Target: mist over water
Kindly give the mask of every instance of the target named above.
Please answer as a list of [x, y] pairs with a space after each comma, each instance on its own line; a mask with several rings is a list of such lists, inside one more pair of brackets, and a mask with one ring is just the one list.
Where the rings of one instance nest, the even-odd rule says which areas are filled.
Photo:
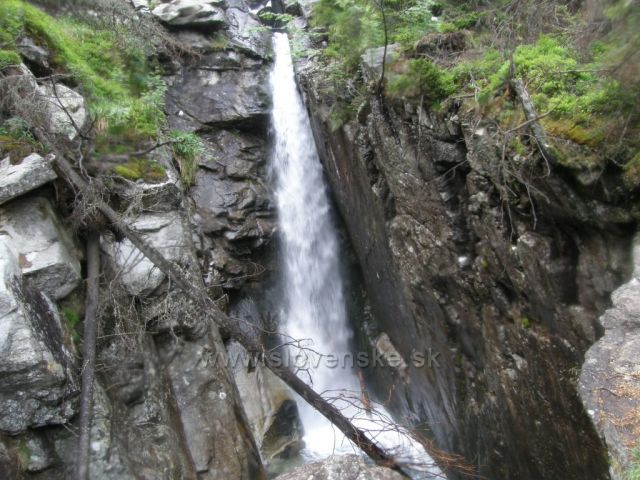
[[[283, 296], [281, 308], [281, 331], [293, 339], [301, 340], [301, 345], [324, 355], [334, 355], [341, 359], [349, 352], [353, 335], [347, 318], [336, 231], [332, 221], [329, 198], [311, 129], [309, 119], [296, 85], [289, 43], [286, 34], [274, 33], [275, 62], [270, 78], [273, 105], [272, 118], [274, 134], [274, 147], [272, 166], [274, 172], [281, 244]], [[426, 454], [416, 445], [392, 431], [385, 431], [362, 410], [358, 408], [360, 385], [356, 372], [351, 368], [328, 368], [325, 362], [311, 362], [315, 367], [297, 374], [318, 392], [337, 397], [345, 390], [351, 398], [338, 404], [347, 417], [353, 417], [356, 426], [374, 431], [376, 440], [386, 448], [402, 447], [406, 456], [418, 457], [424, 461]], [[310, 459], [321, 459], [334, 453], [348, 453], [359, 452], [330, 422], [300, 399], [298, 403], [305, 432], [305, 456]], [[315, 355], [311, 352], [291, 347], [290, 352], [295, 356]], [[381, 415], [389, 415], [381, 409]]]

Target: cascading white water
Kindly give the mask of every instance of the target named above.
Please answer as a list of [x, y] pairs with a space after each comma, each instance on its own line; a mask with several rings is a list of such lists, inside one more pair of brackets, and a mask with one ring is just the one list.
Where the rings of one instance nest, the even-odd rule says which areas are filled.
[[[274, 37], [275, 62], [270, 78], [273, 107], [272, 118], [275, 141], [272, 165], [275, 175], [277, 204], [282, 246], [284, 296], [281, 315], [284, 324], [280, 329], [292, 339], [304, 339], [304, 346], [322, 354], [336, 356], [342, 367], [334, 368], [316, 356], [303, 364], [306, 370], [298, 374], [318, 392], [333, 391], [359, 392], [360, 386], [354, 368], [342, 368], [343, 360], [350, 351], [352, 333], [347, 319], [340, 268], [336, 233], [331, 217], [330, 205], [323, 177], [323, 173], [312, 134], [309, 119], [296, 85], [289, 43], [286, 34], [276, 33]], [[300, 413], [305, 432], [306, 455], [311, 459], [323, 458], [333, 453], [358, 451], [328, 421], [303, 401], [299, 401]], [[410, 457], [425, 460], [425, 452], [395, 431], [379, 432], [380, 424], [370, 418], [357, 406], [349, 406], [347, 401], [343, 412], [362, 428], [377, 432], [376, 439], [385, 448], [404, 448]], [[383, 408], [378, 415], [387, 416]]]
[[[348, 352], [352, 334], [347, 323], [342, 281], [339, 267], [338, 244], [330, 213], [330, 204], [324, 183], [322, 167], [318, 157], [307, 114], [296, 86], [288, 40], [286, 34], [276, 33], [274, 37], [275, 63], [271, 76], [273, 111], [272, 116], [275, 141], [272, 165], [276, 176], [276, 196], [283, 249], [284, 271], [283, 279], [285, 296], [283, 308], [284, 333], [295, 339], [304, 339], [304, 345], [322, 353], [330, 353], [340, 357]], [[301, 405], [301, 414], [306, 433], [305, 442], [311, 450], [319, 449], [318, 454], [322, 454], [326, 434], [333, 436], [333, 431], [327, 421], [311, 408]], [[354, 387], [351, 376], [341, 369], [332, 370], [319, 367], [310, 372], [314, 389], [319, 392], [329, 388]], [[317, 430], [330, 429], [322, 434]]]

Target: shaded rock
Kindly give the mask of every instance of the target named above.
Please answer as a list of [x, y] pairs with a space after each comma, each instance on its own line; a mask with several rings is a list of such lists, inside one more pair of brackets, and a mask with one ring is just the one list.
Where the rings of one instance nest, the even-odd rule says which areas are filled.
[[45, 294], [54, 299], [62, 299], [77, 287], [81, 279], [80, 263], [74, 252], [74, 246], [48, 199], [38, 196], [20, 198], [2, 206], [0, 210], [0, 229], [17, 253], [19, 265], [23, 275], [32, 281], [34, 285]]
[[232, 370], [253, 435], [261, 451], [263, 459], [267, 462], [277, 457], [282, 456], [288, 457], [299, 452], [303, 446], [302, 424], [298, 412], [297, 405], [288, 387], [269, 370], [264, 367], [261, 363], [253, 361], [241, 345], [232, 341], [227, 347]]
[[248, 10], [247, 5], [241, 0], [229, 0], [229, 6], [226, 12], [228, 27], [228, 32], [231, 38], [232, 44], [249, 55], [264, 59], [269, 58], [271, 51], [271, 35], [269, 31], [265, 30], [257, 16]]
[[245, 217], [239, 212], [247, 212], [251, 208], [268, 205], [268, 197], [265, 189], [260, 183], [249, 181], [241, 181], [229, 179], [222, 179], [214, 174], [201, 169], [198, 173], [196, 183], [192, 189], [192, 194], [201, 215], [211, 215], [215, 216], [226, 215], [236, 212], [234, 216], [238, 219]]
[[220, 130], [203, 135], [207, 148], [200, 161], [200, 165], [212, 171], [220, 171], [230, 178], [250, 178], [258, 176], [259, 168], [266, 163], [265, 141], [263, 137], [255, 134], [236, 130]]
[[303, 14], [302, 6], [301, 5], [299, 1], [293, 0], [294, 1], [290, 1], [284, 2], [285, 12], [286, 13], [293, 16], [302, 16]]
[[354, 455], [333, 455], [321, 462], [308, 464], [298, 468], [291, 472], [277, 477], [276, 480], [400, 480], [404, 477], [398, 473], [386, 468], [368, 464], [362, 457]]
[[131, 0], [132, 5], [136, 11], [149, 12], [149, 1], [147, 0]]
[[[371, 388], [398, 417], [428, 424], [438, 447], [461, 453], [475, 462], [479, 474], [492, 478], [608, 478], [605, 452], [571, 381], [596, 330], [593, 325], [613, 286], [621, 281], [628, 270], [620, 249], [629, 243], [630, 216], [619, 211], [622, 206], [578, 194], [573, 180], [556, 173], [530, 177], [531, 185], [505, 181], [499, 149], [488, 123], [468, 132], [478, 119], [436, 115], [413, 104], [388, 102], [369, 94], [368, 114], [333, 129], [328, 114], [334, 100], [326, 89], [321, 67], [312, 59], [298, 65], [299, 81], [311, 114], [311, 123], [325, 171], [362, 270], [371, 310], [359, 341], [370, 346], [383, 331], [406, 362], [408, 382], [399, 390], [397, 371], [385, 368], [372, 371]], [[438, 364], [419, 369], [409, 360], [414, 352], [436, 356]], [[514, 157], [513, 164], [523, 172], [533, 167]], [[364, 70], [380, 63], [374, 56]]]
[[258, 451], [247, 425], [247, 421], [239, 401], [228, 370], [226, 353], [220, 339], [216, 340], [216, 333], [210, 332], [203, 337], [194, 341], [185, 341], [174, 336], [167, 336], [158, 342], [159, 354], [167, 364], [166, 370], [177, 406], [185, 438], [198, 478], [209, 480], [225, 480], [233, 478], [262, 478], [262, 466]]
[[193, 128], [200, 128], [204, 125], [233, 125], [245, 127], [262, 127], [268, 117], [269, 97], [267, 87], [266, 74], [263, 70], [249, 71], [227, 70], [219, 71], [202, 68], [185, 69], [175, 78], [167, 96], [167, 111], [172, 115], [183, 119], [184, 123], [193, 125]]
[[28, 453], [28, 463], [25, 468], [29, 472], [38, 472], [46, 469], [52, 466], [57, 460], [53, 447], [48, 440], [46, 436], [33, 431], [27, 433], [25, 437], [21, 440]]
[[15, 449], [11, 449], [11, 442], [9, 437], [0, 434], [0, 478], [11, 480], [20, 478], [21, 473], [23, 469]]
[[625, 472], [633, 463], [633, 449], [638, 446], [638, 436], [640, 429], [640, 360], [640, 278], [638, 271], [640, 260], [637, 250], [640, 243], [640, 237], [637, 237], [634, 248], [634, 274], [631, 280], [617, 289], [612, 295], [613, 306], [600, 317], [600, 321], [606, 332], [586, 353], [579, 380], [579, 391], [583, 402], [597, 430], [607, 443], [610, 460], [612, 479], [621, 480], [626, 479]]
[[16, 46], [22, 58], [30, 64], [33, 70], [43, 73], [50, 71], [50, 53], [44, 48], [38, 45], [29, 37], [23, 37], [17, 41]]
[[[92, 418], [91, 423], [89, 477], [93, 479], [106, 480], [130, 480], [142, 478], [135, 475], [126, 459], [127, 447], [122, 444], [120, 433], [114, 423], [114, 410], [104, 389], [100, 382], [96, 381], [94, 385]], [[63, 465], [63, 471], [59, 478], [71, 478], [74, 474], [77, 461], [78, 436], [67, 430], [62, 430], [50, 432], [51, 441], [56, 454], [60, 458]]]
[[88, 119], [88, 115], [85, 105], [84, 98], [78, 93], [62, 84], [56, 84], [55, 88], [49, 84], [45, 84], [36, 88], [44, 103], [48, 116], [49, 131], [56, 135], [60, 136], [68, 141], [74, 141], [78, 136], [77, 128], [82, 131]]
[[[115, 241], [112, 237], [103, 237], [103, 247], [113, 264], [113, 268], [129, 295], [144, 296], [151, 294], [165, 280], [165, 275], [126, 238], [119, 242]], [[187, 245], [180, 215], [174, 211], [163, 213], [145, 213], [140, 215], [131, 222], [130, 226], [136, 231], [151, 245], [160, 251], [165, 258], [178, 263], [185, 258]]]
[[77, 393], [77, 384], [73, 369], [74, 365], [72, 353], [65, 344], [63, 330], [55, 306], [42, 295], [23, 281], [15, 254], [4, 242], [0, 240], [0, 430], [14, 434], [31, 427], [64, 423], [76, 413], [72, 397]]
[[224, 11], [221, 7], [225, 1], [215, 0], [173, 0], [169, 2], [161, 4], [152, 10], [152, 14], [165, 23], [171, 26], [190, 27], [215, 26], [221, 26], [225, 24], [225, 18]]
[[12, 164], [8, 158], [0, 161], [0, 205], [18, 196], [22, 195], [43, 185], [57, 178], [56, 174], [49, 162], [49, 158], [44, 158], [35, 153], [28, 156], [18, 163]]

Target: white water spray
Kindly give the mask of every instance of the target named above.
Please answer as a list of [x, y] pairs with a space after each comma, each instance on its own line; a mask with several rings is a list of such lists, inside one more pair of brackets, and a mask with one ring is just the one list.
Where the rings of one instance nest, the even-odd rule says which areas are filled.
[[[323, 177], [323, 173], [312, 134], [309, 119], [296, 85], [289, 43], [286, 34], [276, 33], [274, 37], [275, 63], [270, 77], [273, 106], [272, 118], [275, 140], [272, 164], [276, 179], [276, 195], [282, 244], [284, 301], [282, 307], [283, 333], [294, 339], [305, 339], [303, 345], [319, 353], [337, 357], [341, 363], [350, 350], [352, 335], [346, 313], [336, 234], [331, 217], [330, 205]], [[318, 357], [311, 355], [310, 361], [304, 365], [311, 368], [298, 374], [320, 393], [330, 391], [329, 395], [339, 395], [339, 391], [352, 392], [349, 401], [342, 403], [344, 415], [352, 418], [357, 427], [375, 432], [375, 439], [385, 448], [396, 448], [406, 455], [424, 462], [430, 460], [424, 451], [395, 431], [380, 431], [381, 426], [356, 405], [348, 405], [353, 401], [358, 402], [359, 381], [353, 368], [332, 368]], [[310, 459], [321, 459], [333, 453], [344, 453], [358, 451], [331, 423], [303, 401], [299, 401], [300, 413], [305, 432], [305, 454]], [[383, 409], [379, 414], [389, 416]]]

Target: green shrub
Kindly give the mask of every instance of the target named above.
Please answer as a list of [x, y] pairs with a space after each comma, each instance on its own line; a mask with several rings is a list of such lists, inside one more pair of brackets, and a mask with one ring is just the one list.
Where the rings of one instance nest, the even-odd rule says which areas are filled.
[[0, 69], [13, 65], [19, 65], [21, 62], [20, 56], [14, 51], [10, 50], [0, 50]]
[[175, 156], [178, 162], [182, 181], [185, 186], [189, 186], [194, 182], [196, 175], [200, 158], [203, 152], [203, 146], [201, 141], [195, 133], [190, 133], [175, 130], [171, 132], [171, 137], [174, 142], [172, 145]]
[[407, 63], [406, 71], [393, 77], [388, 86], [387, 90], [389, 95], [415, 99], [419, 98], [423, 98], [427, 103], [434, 104], [439, 102], [455, 91], [455, 86], [452, 76], [448, 73], [434, 65], [431, 61], [424, 59], [409, 59]]

